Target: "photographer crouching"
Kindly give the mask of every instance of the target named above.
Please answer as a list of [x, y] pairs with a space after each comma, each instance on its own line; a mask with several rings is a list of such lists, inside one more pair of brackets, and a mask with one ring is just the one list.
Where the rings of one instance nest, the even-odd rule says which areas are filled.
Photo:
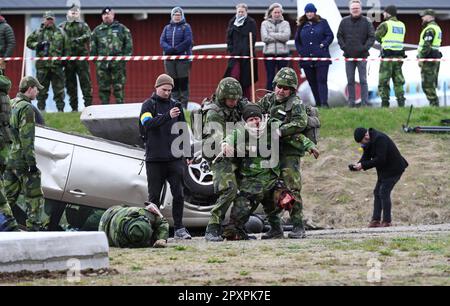
[[[363, 150], [363, 155], [358, 163], [349, 165], [349, 170], [354, 171], [366, 170], [376, 167], [378, 179], [374, 191], [374, 208], [372, 220], [367, 227], [387, 227], [391, 226], [391, 192], [396, 184], [400, 179], [403, 173], [408, 166], [408, 162], [403, 158], [395, 144], [387, 135], [372, 128], [367, 129], [360, 127], [355, 129], [354, 134], [355, 142], [360, 143]], [[381, 216], [383, 213], [383, 220], [381, 223]]]
[[140, 134], [145, 144], [146, 152], [146, 166], [149, 198], [149, 202], [156, 204], [159, 209], [161, 192], [166, 180], [169, 182], [172, 195], [173, 195], [172, 212], [174, 223], [174, 239], [192, 239], [189, 233], [183, 225], [182, 221], [184, 204], [183, 183], [185, 164], [182, 156], [176, 157], [172, 151], [172, 143], [182, 134], [178, 133], [173, 134], [171, 130], [174, 125], [179, 122], [185, 122], [185, 117], [182, 108], [181, 103], [171, 98], [171, 93], [174, 86], [174, 80], [168, 75], [162, 74], [156, 79], [155, 91], [150, 98], [145, 101], [142, 106], [139, 123]]

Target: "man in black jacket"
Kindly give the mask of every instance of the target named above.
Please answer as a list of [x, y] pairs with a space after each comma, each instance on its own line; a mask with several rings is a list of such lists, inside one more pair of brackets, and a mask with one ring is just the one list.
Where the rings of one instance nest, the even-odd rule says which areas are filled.
[[[354, 165], [350, 165], [350, 170], [357, 171], [370, 169], [376, 167], [378, 178], [376, 186], [374, 190], [374, 209], [372, 219], [368, 227], [387, 227], [391, 226], [391, 201], [390, 194], [395, 185], [400, 179], [403, 173], [408, 166], [407, 162], [400, 153], [394, 142], [385, 134], [372, 128], [367, 129], [360, 127], [354, 130], [354, 138], [356, 142], [361, 144], [364, 152], [359, 162]], [[383, 213], [383, 220], [380, 224], [382, 211]]]
[[[369, 51], [375, 41], [375, 30], [370, 20], [362, 15], [362, 6], [360, 0], [354, 0], [350, 2], [350, 16], [343, 18], [339, 26], [337, 36], [339, 45], [344, 52], [344, 57], [349, 58], [367, 58], [369, 55]], [[346, 64], [346, 71], [348, 83], [348, 103], [350, 107], [356, 107], [355, 101], [356, 97], [355, 90], [355, 71], [358, 67], [361, 90], [361, 105], [368, 105], [367, 63], [366, 61], [348, 61]]]
[[185, 118], [181, 107], [181, 103], [171, 98], [171, 92], [174, 86], [174, 82], [172, 78], [166, 74], [162, 74], [156, 79], [155, 91], [150, 98], [145, 101], [142, 106], [139, 123], [140, 133], [144, 141], [146, 150], [146, 166], [149, 198], [149, 202], [155, 203], [159, 208], [161, 191], [166, 179], [169, 183], [173, 197], [172, 210], [175, 231], [174, 236], [175, 239], [191, 239], [191, 236], [183, 225], [182, 221], [184, 204], [183, 185], [183, 175], [185, 167], [183, 156], [179, 156], [180, 151], [176, 152], [172, 151], [172, 145], [176, 138], [180, 137], [180, 133], [172, 133], [172, 127], [179, 122], [185, 122]]

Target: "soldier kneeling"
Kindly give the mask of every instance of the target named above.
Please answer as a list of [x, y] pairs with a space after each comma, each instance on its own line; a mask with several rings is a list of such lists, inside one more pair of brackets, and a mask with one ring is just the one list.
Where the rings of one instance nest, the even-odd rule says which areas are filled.
[[99, 231], [104, 231], [108, 238], [108, 242], [111, 247], [131, 248], [156, 247], [166, 247], [167, 240], [169, 235], [169, 225], [167, 221], [162, 215], [155, 204], [147, 202], [145, 208], [119, 206], [110, 207], [103, 215], [100, 221], [99, 227]]

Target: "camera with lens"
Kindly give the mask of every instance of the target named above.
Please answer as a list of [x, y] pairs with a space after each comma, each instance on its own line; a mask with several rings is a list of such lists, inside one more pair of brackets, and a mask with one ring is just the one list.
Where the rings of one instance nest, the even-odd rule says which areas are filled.
[[349, 164], [348, 167], [350, 171], [357, 171], [357, 169], [356, 169], [354, 164]]

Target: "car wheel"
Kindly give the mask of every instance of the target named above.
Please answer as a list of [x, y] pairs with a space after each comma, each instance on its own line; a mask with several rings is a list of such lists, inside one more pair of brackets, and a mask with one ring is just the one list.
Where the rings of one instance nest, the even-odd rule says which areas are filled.
[[198, 158], [193, 160], [187, 167], [185, 172], [184, 179], [185, 187], [187, 188], [190, 195], [193, 199], [202, 200], [208, 200], [209, 203], [214, 196], [213, 177], [211, 169], [208, 161], [203, 158]]

